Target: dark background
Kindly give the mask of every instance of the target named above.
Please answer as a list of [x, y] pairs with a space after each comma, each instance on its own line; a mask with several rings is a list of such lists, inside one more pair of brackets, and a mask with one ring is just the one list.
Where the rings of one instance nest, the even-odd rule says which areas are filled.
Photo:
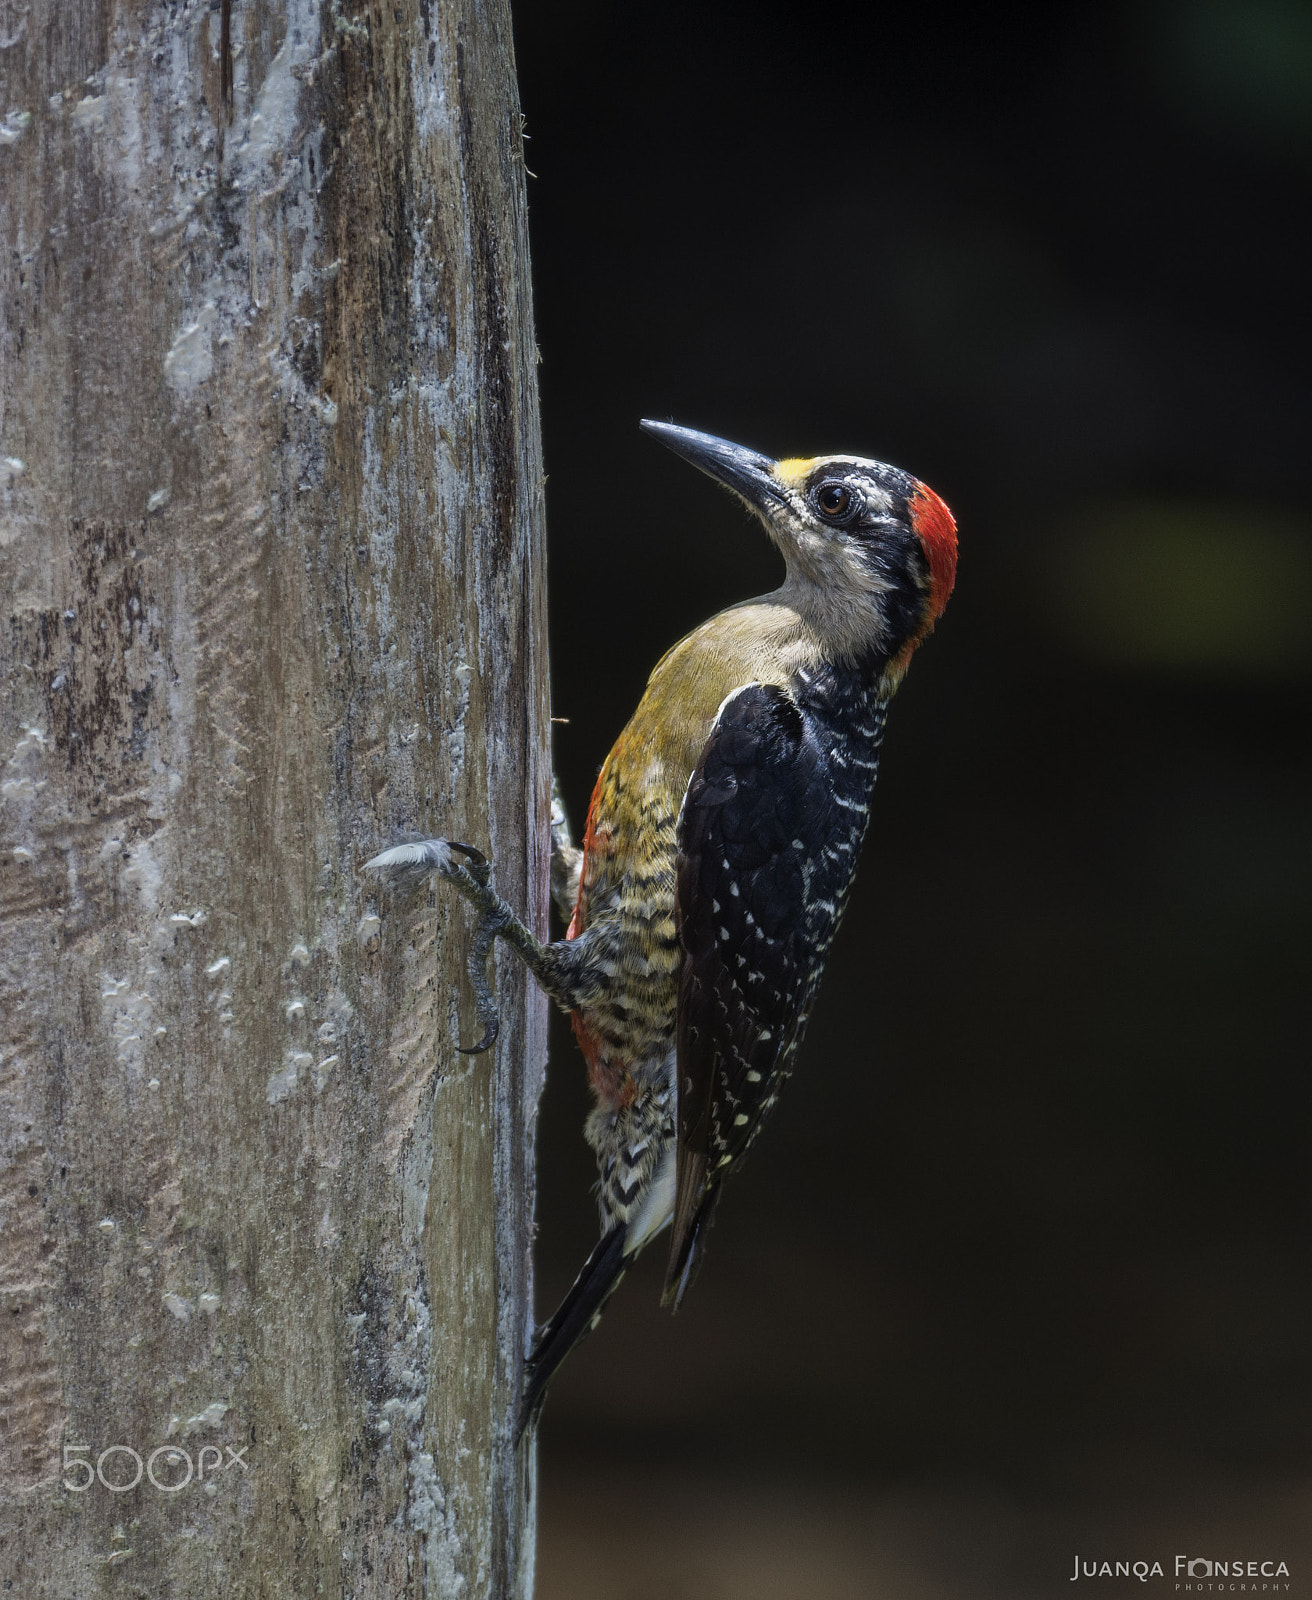
[[[598, 767], [663, 649], [718, 607], [775, 586], [782, 573], [762, 531], [710, 483], [637, 432], [639, 416], [671, 418], [780, 455], [849, 450], [901, 464], [941, 492], [961, 524], [958, 590], [894, 705], [864, 865], [797, 1074], [747, 1168], [727, 1190], [702, 1276], [677, 1322], [657, 1310], [661, 1251], [644, 1260], [555, 1384], [542, 1428], [542, 1597], [980, 1596], [1069, 1594], [1074, 1559], [1160, 1560], [1173, 1593], [1176, 1554], [1287, 1561], [1295, 1594], [1312, 1594], [1309, 1332], [1309, 690], [1312, 685], [1312, 442], [1304, 224], [1312, 194], [1312, 6], [1282, 0], [1050, 7], [519, 4], [514, 9], [528, 158], [548, 483], [556, 761], [578, 826]], [[539, 1313], [555, 1304], [596, 1238], [584, 1068], [562, 1023], [541, 1122]], [[1097, 1593], [1145, 1592], [1104, 1578]]]

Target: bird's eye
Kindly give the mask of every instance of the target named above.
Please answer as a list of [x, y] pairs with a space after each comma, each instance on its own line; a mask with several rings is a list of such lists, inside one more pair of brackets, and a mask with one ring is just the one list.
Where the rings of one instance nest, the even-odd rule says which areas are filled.
[[829, 519], [838, 520], [843, 519], [852, 510], [854, 498], [851, 490], [844, 483], [831, 481], [821, 485], [816, 493], [816, 503], [822, 515]]

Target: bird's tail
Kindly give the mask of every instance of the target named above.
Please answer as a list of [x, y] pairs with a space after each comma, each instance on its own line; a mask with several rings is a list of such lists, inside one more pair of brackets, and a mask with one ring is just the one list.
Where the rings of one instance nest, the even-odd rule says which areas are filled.
[[677, 1312], [700, 1267], [703, 1249], [713, 1220], [720, 1187], [716, 1183], [704, 1192], [689, 1222], [680, 1230], [676, 1217], [676, 1232], [672, 1244], [661, 1300], [662, 1307]]
[[594, 1328], [608, 1299], [620, 1283], [632, 1257], [624, 1251], [629, 1229], [622, 1222], [604, 1233], [564, 1300], [541, 1330], [526, 1365], [524, 1392], [516, 1428], [516, 1443], [541, 1408], [550, 1379], [569, 1352]]

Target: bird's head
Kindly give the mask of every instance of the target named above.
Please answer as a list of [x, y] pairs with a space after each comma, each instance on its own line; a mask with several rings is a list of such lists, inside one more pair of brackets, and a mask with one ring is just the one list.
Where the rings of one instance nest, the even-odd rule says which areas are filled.
[[897, 467], [851, 454], [775, 460], [711, 435], [665, 423], [643, 421], [642, 428], [738, 495], [760, 518], [785, 559], [788, 577], [781, 593], [830, 652], [843, 660], [881, 662], [890, 688], [900, 679], [915, 649], [941, 615], [954, 585], [957, 549], [956, 526], [950, 511], [932, 490]]

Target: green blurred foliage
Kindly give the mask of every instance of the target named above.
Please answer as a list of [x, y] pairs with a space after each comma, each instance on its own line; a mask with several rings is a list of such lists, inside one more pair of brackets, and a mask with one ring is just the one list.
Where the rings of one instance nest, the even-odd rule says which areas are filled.
[[1208, 677], [1232, 674], [1248, 682], [1302, 677], [1312, 666], [1312, 526], [1274, 509], [1240, 503], [1228, 506], [1144, 498], [1091, 508], [1073, 519], [1053, 541], [1048, 567], [1052, 582], [1045, 611], [1077, 643], [1099, 660], [1125, 667]]
[[1129, 9], [1138, 59], [1164, 97], [1197, 124], [1225, 135], [1251, 136], [1278, 150], [1306, 157], [1312, 154], [1312, 6], [1305, 0], [1173, 0]]

